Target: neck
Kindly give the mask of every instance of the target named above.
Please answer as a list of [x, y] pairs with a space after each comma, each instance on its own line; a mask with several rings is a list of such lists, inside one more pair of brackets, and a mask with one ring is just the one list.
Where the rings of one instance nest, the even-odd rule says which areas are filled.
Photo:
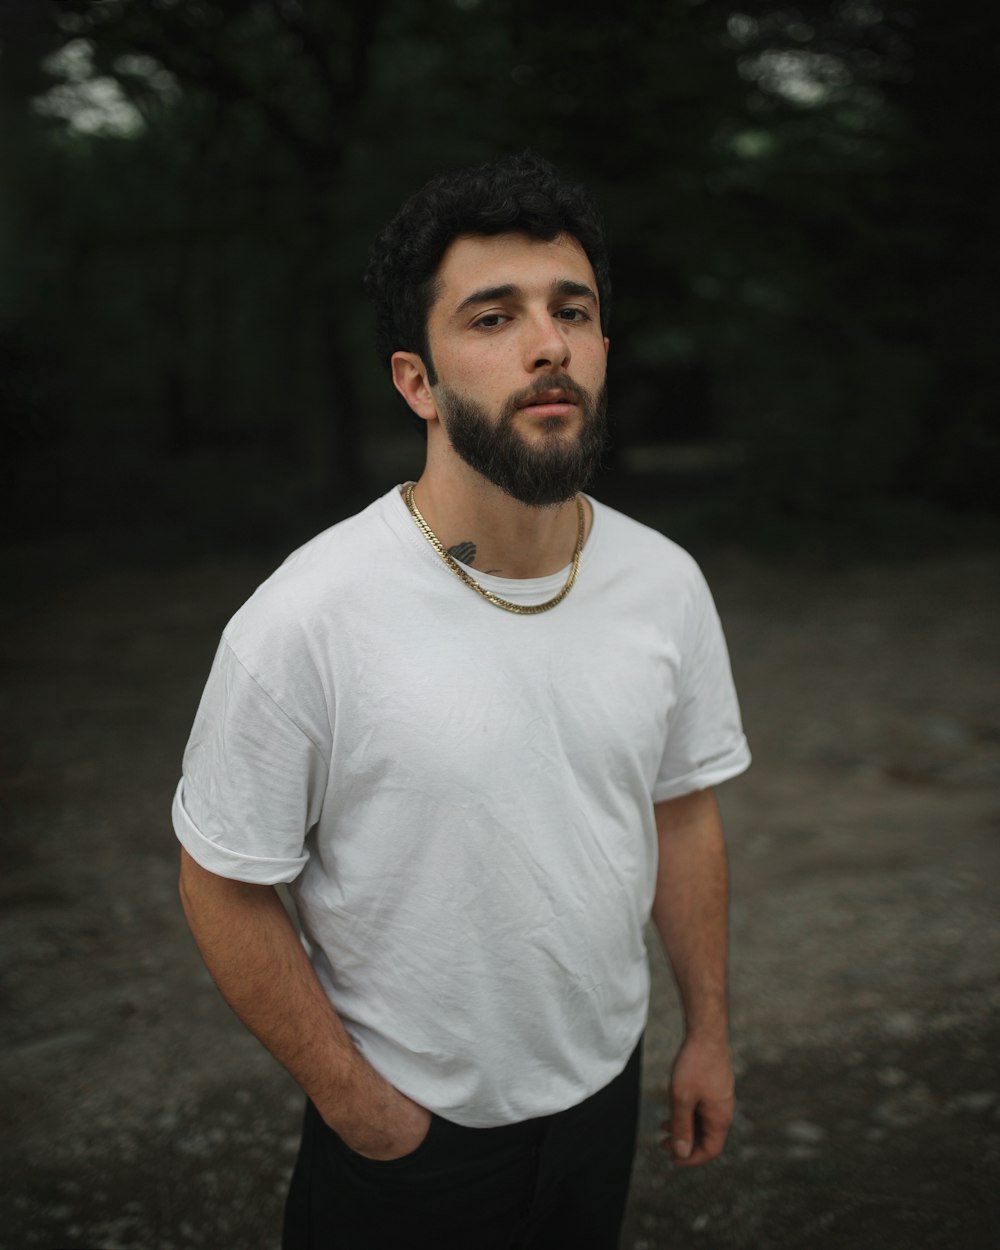
[[[572, 561], [578, 535], [578, 512], [575, 498], [561, 504], [544, 507], [530, 507], [510, 497], [460, 462], [456, 466], [427, 468], [415, 486], [414, 499], [427, 522], [445, 548], [458, 559], [478, 571], [515, 579], [542, 577], [559, 571]], [[587, 507], [588, 530], [591, 517]]]

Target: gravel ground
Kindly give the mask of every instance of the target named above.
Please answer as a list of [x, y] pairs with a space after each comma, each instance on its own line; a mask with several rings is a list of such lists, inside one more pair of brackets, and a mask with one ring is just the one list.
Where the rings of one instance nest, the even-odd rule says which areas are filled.
[[[657, 955], [655, 1001], [647, 1039], [644, 1126], [622, 1250], [832, 1247], [979, 1250], [1000, 1244], [995, 1192], [1000, 1174], [1000, 760], [1000, 715], [996, 695], [996, 641], [1000, 633], [1000, 560], [981, 554], [839, 570], [774, 569], [732, 554], [704, 561], [725, 621], [756, 765], [720, 792], [730, 838], [733, 882], [733, 1018], [741, 1103], [725, 1158], [707, 1169], [672, 1173], [656, 1144], [662, 1091], [679, 1025], [671, 978]], [[108, 1250], [275, 1250], [282, 1195], [296, 1146], [299, 1097], [287, 1078], [222, 1005], [192, 946], [175, 899], [176, 854], [167, 814], [183, 745], [222, 622], [274, 563], [274, 558], [97, 563], [84, 543], [51, 543], [3, 552], [6, 578], [21, 591], [2, 614], [5, 681], [2, 900], [3, 1107], [0, 1247]]]

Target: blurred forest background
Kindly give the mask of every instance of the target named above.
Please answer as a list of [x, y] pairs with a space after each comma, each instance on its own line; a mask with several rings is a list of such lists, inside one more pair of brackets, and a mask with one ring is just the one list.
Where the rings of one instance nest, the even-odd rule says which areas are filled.
[[371, 237], [404, 196], [438, 171], [530, 146], [594, 188], [607, 217], [614, 268], [612, 395], [615, 449], [599, 494], [647, 497], [675, 532], [726, 535], [774, 549], [840, 543], [858, 549], [935, 545], [994, 532], [1000, 471], [995, 308], [1000, 226], [987, 172], [997, 123], [995, 15], [988, 4], [945, 5], [932, 0], [862, 0], [798, 5], [752, 0], [629, 0], [585, 13], [579, 2], [510, 0], [3, 0], [0, 33], [3, 187], [0, 215], [0, 402], [8, 460], [3, 493], [17, 532], [33, 539], [67, 532], [159, 535], [166, 543], [293, 541], [347, 513], [421, 465], [421, 448], [375, 357], [361, 280]]
[[936, 0], [622, 0], [602, 7], [552, 0], [0, 0], [0, 502], [11, 537], [0, 543], [0, 637], [0, 814], [5, 854], [0, 893], [0, 1169], [0, 1250], [56, 1246], [159, 1250], [273, 1247], [297, 1137], [300, 1095], [222, 1003], [190, 942], [176, 898], [176, 850], [167, 819], [183, 746], [222, 624], [286, 551], [422, 467], [423, 445], [376, 357], [362, 279], [371, 239], [404, 197], [435, 173], [529, 146], [593, 188], [607, 216], [614, 271], [610, 407], [616, 447], [595, 494], [667, 532], [704, 558], [726, 627], [755, 764], [723, 797], [733, 869], [733, 1011], [742, 1107], [724, 1161], [665, 1181], [655, 1129], [679, 1018], [662, 959], [648, 1038], [644, 1131], [623, 1248], [697, 1244], [704, 1250], [994, 1250], [1000, 1154], [1000, 941], [996, 647], [1000, 624], [1000, 466], [996, 324], [1000, 220], [989, 168], [995, 164], [1000, 5]]

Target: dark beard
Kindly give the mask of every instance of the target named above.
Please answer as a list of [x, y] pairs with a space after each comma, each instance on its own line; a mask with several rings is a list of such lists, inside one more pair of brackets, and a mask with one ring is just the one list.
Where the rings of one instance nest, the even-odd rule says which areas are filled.
[[[574, 497], [598, 470], [607, 440], [607, 391], [604, 383], [595, 399], [564, 377], [548, 377], [508, 399], [498, 419], [494, 422], [485, 408], [473, 400], [440, 384], [437, 393], [440, 416], [453, 449], [470, 467], [509, 496], [528, 506], [539, 507], [561, 504]], [[531, 442], [515, 426], [518, 410], [532, 395], [556, 388], [566, 390], [580, 407], [583, 417], [578, 434], [570, 443], [564, 435], [562, 418], [552, 418]]]

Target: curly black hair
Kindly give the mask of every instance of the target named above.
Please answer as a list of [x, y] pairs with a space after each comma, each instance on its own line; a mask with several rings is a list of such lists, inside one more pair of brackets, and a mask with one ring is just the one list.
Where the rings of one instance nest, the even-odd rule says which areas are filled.
[[427, 367], [430, 384], [437, 382], [426, 334], [427, 317], [436, 293], [436, 274], [445, 251], [458, 236], [520, 232], [548, 242], [563, 233], [574, 237], [586, 252], [597, 281], [602, 329], [608, 334], [611, 293], [610, 272], [603, 223], [592, 196], [585, 188], [564, 182], [552, 164], [530, 152], [498, 158], [482, 166], [437, 176], [411, 197], [375, 240], [364, 284], [375, 305], [377, 352], [388, 369], [392, 353], [402, 350], [419, 354]]

